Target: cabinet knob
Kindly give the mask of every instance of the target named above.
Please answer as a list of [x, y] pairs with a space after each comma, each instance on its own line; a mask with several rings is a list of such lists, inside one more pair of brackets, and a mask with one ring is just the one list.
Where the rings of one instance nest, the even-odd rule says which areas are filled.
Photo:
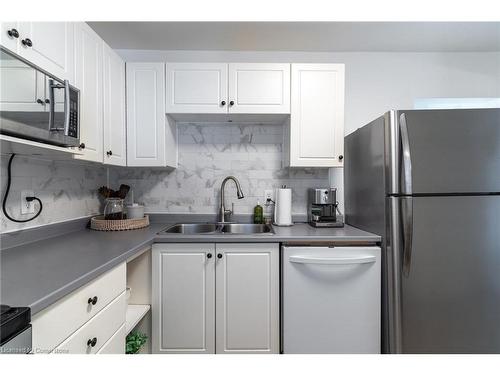
[[85, 143], [81, 143], [78, 147], [80, 149], [85, 149]]
[[88, 304], [96, 305], [97, 301], [98, 301], [98, 297], [96, 296], [95, 295], [92, 299], [92, 297], [88, 299]]
[[222, 100], [224, 101], [221, 101], [221, 106], [225, 106], [226, 105], [226, 101]]
[[7, 31], [8, 36], [14, 38], [18, 38], [19, 36], [19, 31], [18, 33], [17, 29], [13, 28]]
[[106, 152], [107, 156], [112, 156], [112, 151], [111, 150]]
[[217, 254], [217, 258], [220, 259], [223, 257], [222, 253], [218, 253], [220, 254]]
[[343, 160], [343, 155], [339, 155], [338, 159], [341, 160]]
[[32, 45], [33, 45], [31, 40], [28, 38], [26, 38], [21, 41], [24, 46], [28, 47], [32, 47]]
[[44, 105], [45, 104], [43, 100], [42, 99], [38, 99], [35, 101], [39, 104]]
[[211, 253], [207, 253], [207, 257], [208, 259], [212, 258], [212, 254]]
[[97, 342], [97, 338], [95, 337], [91, 339], [88, 339], [87, 344], [87, 346], [94, 347], [96, 346]]
[[234, 101], [231, 100], [229, 103], [231, 107], [232, 106], [234, 105]]
[[50, 104], [50, 99], [45, 99], [45, 103], [48, 104]]

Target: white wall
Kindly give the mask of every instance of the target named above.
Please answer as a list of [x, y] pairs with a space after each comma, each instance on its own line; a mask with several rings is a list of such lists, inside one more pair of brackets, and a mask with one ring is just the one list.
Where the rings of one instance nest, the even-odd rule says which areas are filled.
[[[500, 52], [456, 53], [349, 52], [327, 53], [292, 52], [255, 52], [207, 51], [153, 51], [119, 50], [118, 53], [127, 61], [205, 62], [333, 62], [344, 63], [346, 67], [345, 128], [346, 135], [388, 110], [396, 108], [401, 109], [412, 108], [414, 99], [425, 97], [500, 97]], [[342, 170], [335, 170], [330, 173], [332, 183], [342, 191]], [[343, 195], [340, 191], [339, 198], [343, 204]]]

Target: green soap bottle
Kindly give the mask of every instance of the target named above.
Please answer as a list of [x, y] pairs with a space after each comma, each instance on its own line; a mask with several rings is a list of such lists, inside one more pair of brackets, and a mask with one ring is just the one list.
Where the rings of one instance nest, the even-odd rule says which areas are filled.
[[263, 222], [263, 207], [261, 206], [259, 201], [257, 201], [257, 205], [254, 208], [254, 224], [262, 224]]

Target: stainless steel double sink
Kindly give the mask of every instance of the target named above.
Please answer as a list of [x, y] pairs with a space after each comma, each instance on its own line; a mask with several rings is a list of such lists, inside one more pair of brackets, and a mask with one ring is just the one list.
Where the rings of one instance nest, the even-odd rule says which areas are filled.
[[251, 224], [229, 223], [180, 223], [171, 226], [160, 232], [159, 234], [182, 234], [186, 235], [207, 234], [242, 234], [246, 235], [263, 234], [271, 235], [275, 234], [272, 225], [264, 224]]

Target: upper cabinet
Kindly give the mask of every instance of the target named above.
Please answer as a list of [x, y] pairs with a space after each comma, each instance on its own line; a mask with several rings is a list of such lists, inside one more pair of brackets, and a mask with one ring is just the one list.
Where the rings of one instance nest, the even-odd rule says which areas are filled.
[[288, 137], [288, 144], [285, 150], [290, 167], [343, 167], [344, 110], [344, 64], [292, 64], [291, 110], [290, 123], [287, 129]]
[[167, 74], [166, 113], [227, 113], [227, 64], [219, 63], [167, 63]]
[[177, 167], [177, 154], [176, 125], [170, 122], [166, 115], [165, 104], [165, 63], [126, 63], [127, 115], [127, 165], [141, 167]]
[[1, 34], [1, 42], [4, 47], [12, 51], [51, 74], [61, 79], [67, 79], [71, 82], [74, 78], [74, 24], [70, 22], [10, 22], [2, 23]]
[[234, 63], [227, 64], [221, 63], [173, 63], [167, 65], [167, 82], [166, 109], [167, 113], [223, 113], [260, 114], [285, 114], [290, 112], [290, 64], [272, 64], [250, 63], [246, 64]]
[[125, 64], [121, 58], [109, 46], [104, 43], [103, 54], [104, 69], [103, 70], [103, 82], [104, 100], [103, 117], [104, 121], [103, 128], [103, 155], [104, 164], [126, 166], [126, 124], [125, 93]]
[[261, 114], [272, 113], [290, 113], [290, 64], [239, 63], [229, 64], [229, 112], [234, 113], [257, 113]]
[[103, 40], [85, 23], [75, 23], [75, 84], [80, 90], [80, 137], [82, 156], [76, 156], [77, 158], [90, 161], [103, 162]]

